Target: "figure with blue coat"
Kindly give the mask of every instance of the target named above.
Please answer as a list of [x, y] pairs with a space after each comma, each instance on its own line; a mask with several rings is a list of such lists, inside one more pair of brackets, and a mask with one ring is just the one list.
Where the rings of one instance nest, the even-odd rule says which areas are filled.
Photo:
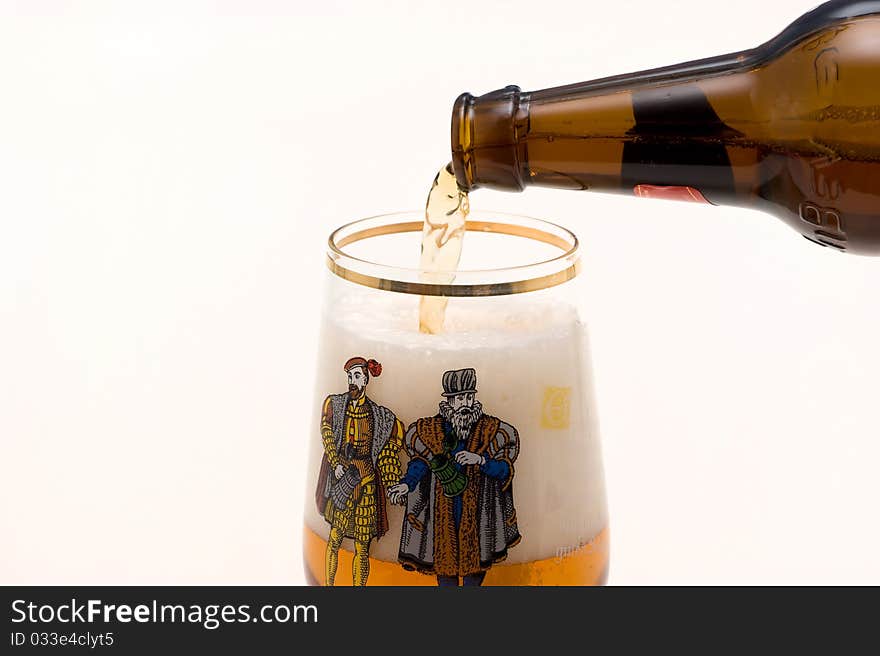
[[516, 429], [505, 421], [484, 413], [481, 403], [477, 400], [476, 371], [472, 368], [446, 371], [442, 377], [443, 399], [435, 416], [419, 419], [410, 426], [404, 438], [404, 446], [410, 457], [408, 468], [400, 482], [389, 489], [389, 497], [393, 503], [406, 503], [398, 560], [404, 568], [436, 576], [440, 586], [481, 585], [489, 569], [495, 564], [507, 558], [508, 550], [520, 542], [512, 489], [515, 462], [519, 452], [519, 437]]

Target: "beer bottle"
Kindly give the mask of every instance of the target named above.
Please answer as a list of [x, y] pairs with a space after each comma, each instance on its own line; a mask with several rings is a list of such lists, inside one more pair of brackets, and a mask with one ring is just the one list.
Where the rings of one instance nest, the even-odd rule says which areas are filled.
[[477, 98], [465, 92], [455, 102], [452, 120], [453, 167], [459, 187], [466, 192], [481, 187], [521, 192], [527, 185], [634, 194], [642, 197], [675, 199], [755, 208], [777, 216], [816, 244], [851, 253], [880, 255], [880, 0], [834, 0], [805, 15], [772, 40], [752, 50], [647, 71], [527, 93], [513, 85]]

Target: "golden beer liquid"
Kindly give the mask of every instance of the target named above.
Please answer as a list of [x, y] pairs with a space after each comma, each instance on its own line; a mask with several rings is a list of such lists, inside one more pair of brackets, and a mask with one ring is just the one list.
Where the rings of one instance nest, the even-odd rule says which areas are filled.
[[[468, 195], [458, 187], [451, 163], [440, 170], [433, 183], [426, 203], [425, 218], [422, 238], [420, 267], [424, 282], [449, 283], [455, 278], [451, 273], [458, 268], [466, 227], [466, 221], [469, 211]], [[437, 296], [424, 296], [420, 298], [419, 317], [419, 328], [422, 333], [437, 334], [442, 332], [448, 299]]]
[[[609, 533], [606, 527], [588, 543], [572, 548], [560, 549], [558, 555], [546, 559], [524, 563], [508, 564], [503, 562], [493, 565], [488, 571], [482, 586], [601, 586], [607, 582], [609, 559]], [[434, 576], [406, 570], [397, 562], [381, 561], [370, 557], [370, 573], [367, 586], [437, 586], [437, 580]], [[308, 527], [304, 527], [303, 538], [304, 567], [308, 584], [314, 586], [321, 585], [324, 575], [324, 560], [328, 542]], [[342, 547], [339, 551], [339, 562], [335, 582], [335, 586], [351, 586], [353, 552]]]

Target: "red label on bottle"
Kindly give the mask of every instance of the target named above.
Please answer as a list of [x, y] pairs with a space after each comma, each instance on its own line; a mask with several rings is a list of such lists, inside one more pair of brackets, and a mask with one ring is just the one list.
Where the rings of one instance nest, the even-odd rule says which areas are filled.
[[695, 202], [707, 204], [711, 204], [700, 191], [692, 187], [686, 186], [661, 186], [655, 185], [642, 184], [634, 186], [634, 193], [639, 197], [646, 198]]

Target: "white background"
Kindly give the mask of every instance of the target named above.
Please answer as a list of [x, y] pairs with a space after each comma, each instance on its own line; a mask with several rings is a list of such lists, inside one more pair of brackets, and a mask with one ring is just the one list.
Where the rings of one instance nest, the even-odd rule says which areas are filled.
[[[0, 583], [302, 583], [300, 540], [305, 452], [314, 411], [312, 384], [326, 234], [352, 218], [422, 206], [429, 181], [448, 157], [449, 109], [460, 91], [483, 93], [513, 82], [529, 90], [744, 49], [770, 38], [815, 3], [792, 0], [710, 3], [703, 0], [628, 1], [370, 2], [4, 2], [0, 7]], [[880, 368], [880, 260], [845, 256], [811, 245], [780, 222], [749, 211], [532, 189], [519, 195], [480, 191], [471, 205], [550, 218], [576, 230], [584, 241], [588, 293], [583, 302], [592, 335], [612, 522], [612, 583], [880, 583], [878, 372]]]

